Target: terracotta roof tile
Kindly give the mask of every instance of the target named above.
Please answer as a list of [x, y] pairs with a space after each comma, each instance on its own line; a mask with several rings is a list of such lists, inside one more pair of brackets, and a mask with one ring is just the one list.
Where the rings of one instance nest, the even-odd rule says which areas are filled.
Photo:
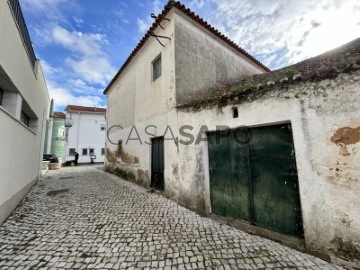
[[228, 44], [230, 46], [241, 53], [245, 56], [251, 61], [266, 71], [270, 71], [270, 69], [264, 65], [235, 43], [203, 19], [182, 4], [178, 1], [169, 1], [164, 8], [147, 32], [134, 49], [119, 70], [115, 76], [104, 91], [104, 94], [106, 94], [112, 85], [129, 64], [148, 39], [151, 37], [151, 33], [158, 27], [158, 25], [166, 15], [173, 7], [178, 9], [182, 11], [186, 15], [203, 26], [208, 30]]
[[93, 112], [102, 113], [106, 113], [106, 109], [104, 108], [89, 107], [74, 105], [68, 105], [65, 109], [65, 111], [69, 111], [84, 112]]
[[302, 81], [317, 81], [327, 78], [334, 78], [340, 73], [346, 73], [360, 69], [360, 37], [340, 47], [324, 53], [320, 55], [286, 67], [266, 73], [253, 75], [249, 77], [240, 80], [236, 83], [222, 87], [215, 91], [212, 95], [186, 104], [178, 105], [177, 108], [195, 107], [193, 108], [211, 106], [222, 103], [222, 101], [241, 98], [257, 91], [263, 91], [279, 85], [296, 83]]
[[53, 114], [53, 118], [61, 119], [65, 119], [66, 117], [66, 115], [64, 113], [60, 112], [54, 112]]

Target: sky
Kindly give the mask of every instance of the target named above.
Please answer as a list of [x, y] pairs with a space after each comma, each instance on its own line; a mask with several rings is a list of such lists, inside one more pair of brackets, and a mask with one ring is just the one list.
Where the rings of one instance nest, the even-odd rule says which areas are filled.
[[[103, 91], [152, 23], [151, 13], [159, 14], [168, 0], [125, 1], [121, 0], [20, 0], [25, 18], [37, 57], [41, 62], [50, 95], [54, 100], [56, 110], [62, 111], [67, 104], [101, 107], [106, 107], [106, 98]], [[183, 3], [271, 69], [277, 69], [303, 60], [339, 46], [360, 36], [360, 0], [184, 0]]]

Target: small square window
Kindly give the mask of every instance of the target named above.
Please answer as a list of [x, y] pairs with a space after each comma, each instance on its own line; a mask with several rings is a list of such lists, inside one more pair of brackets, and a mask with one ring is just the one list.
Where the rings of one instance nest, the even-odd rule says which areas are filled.
[[92, 148], [90, 148], [89, 153], [90, 155], [94, 155], [94, 149]]
[[106, 126], [105, 125], [101, 125], [101, 131], [105, 131], [106, 130]]
[[82, 154], [83, 156], [87, 156], [88, 154], [88, 149], [87, 148], [83, 148], [82, 150]]
[[159, 77], [160, 77], [162, 73], [161, 60], [161, 55], [160, 55], [152, 62], [153, 76], [153, 81], [154, 81]]
[[65, 127], [59, 127], [58, 132], [58, 139], [62, 139], [65, 138]]
[[233, 118], [238, 118], [239, 114], [238, 113], [238, 108], [236, 107], [234, 107], [232, 108]]
[[75, 156], [75, 151], [76, 153], [75, 148], [70, 148], [69, 151], [69, 156]]
[[105, 148], [102, 148], [101, 151], [101, 155], [104, 156], [105, 154]]

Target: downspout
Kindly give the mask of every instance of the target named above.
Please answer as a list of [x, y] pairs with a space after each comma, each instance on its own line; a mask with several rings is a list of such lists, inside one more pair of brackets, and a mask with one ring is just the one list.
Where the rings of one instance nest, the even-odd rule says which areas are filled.
[[46, 119], [45, 114], [46, 108], [44, 108], [43, 113], [42, 129], [41, 134], [40, 146], [40, 150], [39, 153], [40, 151], [38, 158], [39, 158], [38, 161], [38, 180], [41, 179], [42, 163], [41, 165], [40, 161], [42, 161], [42, 160], [41, 156], [42, 158], [43, 149], [42, 145], [44, 145], [43, 138], [44, 140], [43, 136], [44, 132], [44, 122]]

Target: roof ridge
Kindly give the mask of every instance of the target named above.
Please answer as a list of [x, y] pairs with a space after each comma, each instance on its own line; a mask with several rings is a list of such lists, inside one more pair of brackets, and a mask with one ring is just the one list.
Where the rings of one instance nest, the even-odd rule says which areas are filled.
[[106, 108], [98, 107], [94, 107], [78, 105], [67, 105], [64, 111], [70, 110], [76, 111], [93, 112], [106, 112]]
[[125, 61], [119, 69], [115, 76], [110, 82], [106, 88], [103, 93], [106, 94], [111, 86], [130, 63], [131, 61], [149, 38], [150, 38], [151, 34], [156, 28], [159, 24], [163, 18], [173, 7], [177, 8], [181, 11], [186, 15], [198, 23], [225, 42], [231, 47], [243, 54], [243, 55], [266, 71], [270, 71], [270, 69], [230, 39], [225, 35], [215, 28], [202, 18], [179, 1], [169, 0], [165, 6], [151, 26], [145, 34], [141, 39]]

